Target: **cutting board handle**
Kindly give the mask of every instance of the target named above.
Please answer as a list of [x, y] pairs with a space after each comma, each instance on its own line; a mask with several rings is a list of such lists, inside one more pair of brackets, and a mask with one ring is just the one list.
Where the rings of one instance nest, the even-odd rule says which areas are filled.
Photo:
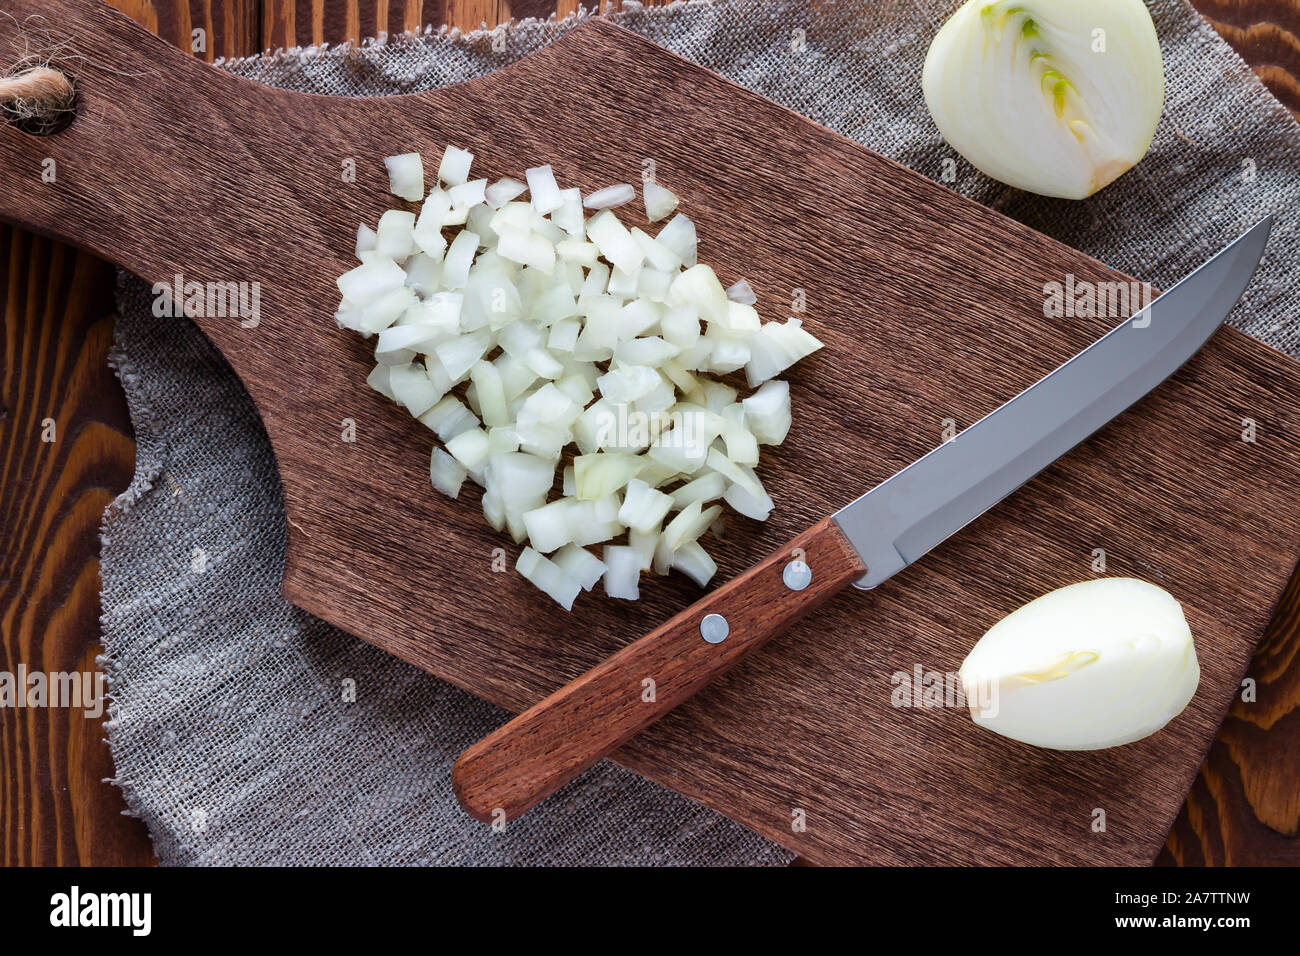
[[[582, 39], [622, 30], [590, 19], [544, 49], [489, 75], [435, 90], [390, 97], [338, 97], [277, 89], [211, 66], [164, 42], [101, 0], [7, 0], [0, 21], [0, 50], [27, 50], [73, 80], [76, 113], [70, 123], [50, 135], [36, 135], [0, 120], [0, 219], [82, 248], [151, 282], [170, 281], [177, 272], [200, 282], [248, 281], [277, 286], [310, 283], [311, 315], [328, 315], [337, 301], [332, 278], [347, 268], [357, 222], [380, 201], [391, 203], [381, 158], [410, 150], [417, 140], [441, 148], [461, 134], [499, 157], [506, 150], [477, 122], [479, 110], [494, 111], [501, 88], [520, 81], [539, 88], [580, 80], [600, 58], [600, 45]], [[220, 329], [199, 319], [199, 324], [242, 372]], [[293, 247], [291, 275], [284, 258], [265, 255], [270, 246]], [[286, 315], [303, 316], [300, 302], [279, 301]], [[18, 67], [0, 52], [0, 76]], [[566, 60], [564, 50], [589, 48], [588, 54]]]
[[[8, 16], [0, 18], [0, 50], [28, 50], [71, 79], [76, 93], [72, 120], [51, 135], [36, 135], [10, 123], [0, 123], [0, 215], [17, 225], [84, 248], [134, 270], [150, 259], [149, 250], [176, 229], [200, 235], [217, 204], [234, 200], [220, 195], [201, 169], [184, 167], [187, 143], [212, 141], [241, 117], [222, 115], [223, 92], [234, 79], [159, 39], [100, 0], [12, 0]], [[123, 144], [132, 144], [132, 162], [121, 162]], [[0, 69], [8, 71], [15, 64], [0, 61]]]
[[452, 782], [459, 801], [472, 816], [487, 823], [516, 818], [707, 685], [867, 570], [836, 524], [828, 517], [731, 581], [529, 709], [464, 752], [453, 767]]

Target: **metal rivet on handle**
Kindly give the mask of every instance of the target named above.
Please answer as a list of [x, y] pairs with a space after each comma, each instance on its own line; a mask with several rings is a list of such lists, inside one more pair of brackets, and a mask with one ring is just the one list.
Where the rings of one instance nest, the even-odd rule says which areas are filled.
[[801, 560], [792, 560], [783, 568], [782, 579], [786, 587], [794, 591], [800, 591], [808, 587], [812, 579], [812, 572], [807, 563]]
[[729, 625], [725, 617], [719, 614], [712, 613], [705, 616], [700, 623], [700, 633], [704, 640], [711, 644], [720, 644], [729, 636]]

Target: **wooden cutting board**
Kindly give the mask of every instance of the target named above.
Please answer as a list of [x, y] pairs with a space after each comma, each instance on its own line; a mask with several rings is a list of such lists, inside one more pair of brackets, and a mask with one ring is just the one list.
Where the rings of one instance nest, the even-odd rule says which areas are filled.
[[[259, 281], [262, 322], [199, 318], [261, 410], [282, 471], [288, 528], [285, 594], [298, 605], [494, 702], [518, 710], [688, 604], [698, 592], [679, 579], [649, 580], [635, 606], [590, 595], [568, 616], [511, 572], [492, 571], [501, 547], [512, 565], [516, 549], [485, 526], [474, 494], [449, 503], [427, 487], [428, 431], [366, 389], [367, 346], [333, 326], [334, 277], [348, 267], [354, 227], [390, 206], [381, 157], [413, 149], [435, 156], [450, 141], [475, 151], [479, 175], [518, 175], [526, 165], [550, 162], [562, 183], [588, 189], [635, 178], [648, 157], [700, 228], [702, 255], [727, 283], [748, 277], [765, 318], [783, 318], [796, 289], [807, 299], [806, 320], [828, 347], [792, 374], [797, 427], [761, 470], [780, 508], [765, 525], [733, 517], [718, 553], [721, 581], [935, 445], [949, 421], [965, 427], [1101, 334], [1114, 320], [1044, 320], [1044, 282], [1126, 278], [611, 25], [594, 21], [521, 64], [447, 91], [373, 100], [332, 99], [271, 91], [188, 60], [103, 6], [84, 0], [16, 0], [15, 19], [42, 13], [77, 54], [78, 118], [65, 132], [41, 140], [0, 128], [0, 210], [12, 221], [81, 244], [150, 280]], [[983, 519], [872, 594], [846, 593], [625, 748], [618, 761], [726, 813], [818, 862], [1148, 863], [1154, 858], [1299, 553], [1294, 478], [1300, 457], [1300, 375], [1293, 361], [1226, 329], [1173, 380]], [[1192, 705], [1163, 732], [1129, 747], [1085, 755], [1040, 751], [979, 731], [959, 708], [891, 706], [896, 672], [953, 670], [991, 622], [1047, 589], [1091, 577], [1096, 548], [1106, 549], [1108, 573], [1153, 579], [1183, 601], [1201, 655], [1202, 685]], [[342, 442], [343, 418], [356, 422], [356, 443]], [[1241, 441], [1245, 418], [1256, 422], [1256, 442]], [[46, 158], [56, 162], [56, 182], [41, 182]], [[339, 175], [350, 159], [357, 181]]]

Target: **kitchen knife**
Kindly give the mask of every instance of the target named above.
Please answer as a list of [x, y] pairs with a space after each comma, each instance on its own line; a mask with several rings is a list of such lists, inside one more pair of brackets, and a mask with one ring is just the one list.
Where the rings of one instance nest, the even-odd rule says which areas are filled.
[[1209, 339], [1246, 288], [1264, 250], [1273, 220], [1267, 217], [1155, 301], [1013, 399], [671, 619], [530, 708], [463, 753], [452, 770], [453, 786], [460, 802], [478, 820], [501, 822], [514, 818], [548, 796], [848, 584], [873, 589], [968, 524], [1152, 390], [1187, 361]]

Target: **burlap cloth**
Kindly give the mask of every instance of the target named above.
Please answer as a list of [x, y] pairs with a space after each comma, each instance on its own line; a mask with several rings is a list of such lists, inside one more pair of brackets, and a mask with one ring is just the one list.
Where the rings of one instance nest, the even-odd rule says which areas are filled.
[[[159, 859], [168, 864], [447, 864], [780, 864], [791, 856], [726, 819], [604, 763], [541, 808], [497, 834], [461, 813], [449, 788], [449, 768], [458, 752], [505, 719], [506, 714], [288, 605], [279, 595], [285, 523], [275, 465], [261, 423], [226, 363], [189, 322], [152, 318], [148, 288], [124, 275], [113, 362], [125, 388], [138, 442], [136, 475], [129, 489], [105, 512], [102, 562], [105, 658], [111, 681], [109, 743], [129, 809], [147, 821]], [[1268, 211], [1279, 215], [1266, 260], [1230, 321], [1269, 343], [1296, 355], [1300, 127], [1185, 0], [1148, 0], [1165, 55], [1167, 89], [1164, 115], [1148, 158], [1101, 194], [1081, 203], [1042, 199], [990, 182], [944, 145], [924, 108], [918, 77], [929, 40], [958, 0], [879, 4], [694, 0], [664, 8], [625, 7], [618, 22], [929, 176], [940, 179], [944, 158], [957, 158], [955, 189], [1160, 287], [1167, 287]], [[574, 26], [572, 20], [522, 22], [496, 31], [405, 36], [355, 47], [298, 50], [222, 64], [227, 69], [272, 85], [324, 93], [379, 95], [433, 88], [488, 72], [537, 48]], [[349, 702], [344, 681], [355, 681], [355, 702]]]

